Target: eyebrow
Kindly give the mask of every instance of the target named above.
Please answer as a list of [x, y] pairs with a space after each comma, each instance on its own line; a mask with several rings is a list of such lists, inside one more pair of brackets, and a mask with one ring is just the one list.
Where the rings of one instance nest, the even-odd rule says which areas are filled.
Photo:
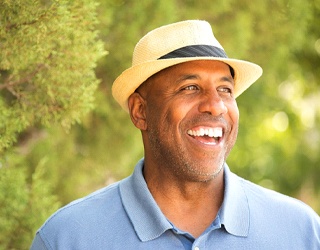
[[198, 80], [202, 78], [198, 75], [196, 74], [184, 74], [186, 75], [182, 75], [181, 77], [177, 78], [179, 79], [175, 82], [178, 83], [188, 80], [196, 80], [194, 79]]
[[235, 85], [234, 79], [232, 77], [228, 77], [224, 76], [225, 77], [221, 77], [220, 80], [220, 81], [224, 81], [229, 82], [233, 85]]
[[[197, 74], [185, 74], [178, 78], [179, 79], [175, 82], [178, 83], [188, 80], [199, 80], [202, 78]], [[228, 82], [232, 84], [233, 85], [235, 85], [234, 80], [230, 75], [230, 77], [228, 76], [224, 76], [220, 78], [219, 81], [224, 82]]]

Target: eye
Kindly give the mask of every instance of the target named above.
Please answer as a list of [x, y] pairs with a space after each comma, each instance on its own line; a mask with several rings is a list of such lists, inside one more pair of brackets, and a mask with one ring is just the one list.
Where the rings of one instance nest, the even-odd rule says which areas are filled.
[[230, 93], [233, 91], [229, 88], [225, 87], [219, 89], [220, 92]]
[[232, 95], [233, 93], [233, 88], [227, 87], [228, 86], [225, 86], [218, 88], [218, 91], [224, 94], [228, 94]]
[[195, 85], [189, 85], [185, 87], [184, 86], [181, 90], [183, 91], [184, 90], [198, 90], [199, 88]]

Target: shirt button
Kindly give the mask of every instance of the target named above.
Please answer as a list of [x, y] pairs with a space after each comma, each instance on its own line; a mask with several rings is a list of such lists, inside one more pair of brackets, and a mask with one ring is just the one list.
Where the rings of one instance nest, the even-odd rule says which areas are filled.
[[195, 247], [194, 250], [200, 250], [200, 248], [199, 247]]

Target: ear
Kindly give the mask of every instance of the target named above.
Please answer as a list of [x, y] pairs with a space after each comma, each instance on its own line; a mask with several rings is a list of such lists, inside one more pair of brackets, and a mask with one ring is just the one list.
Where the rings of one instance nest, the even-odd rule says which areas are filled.
[[147, 129], [146, 116], [145, 107], [146, 109], [146, 103], [145, 99], [138, 93], [136, 92], [132, 94], [131, 94], [129, 98], [128, 99], [128, 105], [130, 117], [133, 123], [137, 128], [141, 130], [145, 130]]

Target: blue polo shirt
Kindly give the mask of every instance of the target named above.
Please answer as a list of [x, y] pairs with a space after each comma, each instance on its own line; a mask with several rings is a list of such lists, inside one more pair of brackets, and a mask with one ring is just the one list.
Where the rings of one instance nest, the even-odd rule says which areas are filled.
[[38, 231], [30, 249], [109, 249], [149, 249], [153, 250], [166, 249], [191, 249], [195, 250], [214, 249], [291, 249], [306, 250], [320, 249], [320, 220], [318, 215], [308, 206], [297, 200], [258, 186], [231, 173], [226, 164], [224, 168], [225, 188], [224, 200], [216, 218], [203, 234], [195, 239], [192, 235], [177, 228], [164, 216], [148, 189], [142, 173], [144, 160], [142, 159], [136, 166], [132, 175], [125, 179], [100, 190], [86, 197], [73, 202], [59, 210], [48, 219]]

